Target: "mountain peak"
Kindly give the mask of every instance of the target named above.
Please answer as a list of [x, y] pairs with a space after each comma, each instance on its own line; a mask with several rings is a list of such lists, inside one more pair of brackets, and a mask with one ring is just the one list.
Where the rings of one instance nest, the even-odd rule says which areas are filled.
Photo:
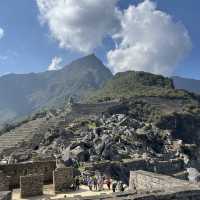
[[80, 58], [74, 62], [79, 62], [79, 61], [83, 62], [85, 60], [89, 61], [87, 60], [94, 61], [101, 63], [103, 62], [93, 53], [94, 54], [90, 54], [81, 58]]
[[81, 98], [88, 93], [99, 88], [108, 80], [112, 78], [112, 74], [94, 54], [89, 55], [74, 61], [60, 70], [29, 75], [30, 74], [18, 75], [14, 75], [0, 78], [0, 122], [5, 122], [16, 117], [22, 117], [29, 114], [31, 112], [44, 107], [58, 106], [62, 105], [65, 98], [69, 96], [76, 96], [78, 99]]
[[96, 55], [94, 54], [96, 53], [91, 53], [93, 54], [90, 54], [84, 57], [86, 57], [98, 59]]

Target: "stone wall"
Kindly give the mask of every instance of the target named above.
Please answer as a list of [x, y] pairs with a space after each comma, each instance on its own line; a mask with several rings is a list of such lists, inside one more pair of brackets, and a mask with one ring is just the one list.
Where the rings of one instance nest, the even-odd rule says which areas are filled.
[[106, 102], [91, 104], [73, 104], [71, 107], [73, 113], [80, 113], [78, 114], [82, 115], [99, 114], [110, 111], [119, 109], [124, 106], [122, 104], [118, 102], [113, 101], [111, 102]]
[[24, 176], [30, 174], [43, 174], [44, 176], [44, 182], [47, 183], [52, 183], [53, 181], [53, 171], [55, 170], [56, 166], [56, 165], [55, 161], [47, 161], [45, 162], [32, 162], [15, 164], [1, 165], [0, 166], [0, 170], [4, 172], [5, 175], [10, 177], [10, 188], [18, 188], [19, 186], [20, 180], [20, 176]]
[[12, 196], [12, 193], [10, 191], [6, 191], [4, 192], [0, 192], [0, 200], [11, 200]]
[[[104, 194], [96, 196], [84, 197], [80, 197], [68, 198], [68, 200], [200, 200], [200, 191], [198, 190], [193, 191], [181, 190], [183, 191], [178, 190], [174, 190], [172, 191], [164, 192], [160, 193], [142, 194], [136, 194], [129, 192], [121, 193], [117, 193], [110, 195], [104, 195]], [[63, 200], [65, 200], [64, 198]]]
[[154, 161], [143, 159], [135, 159], [133, 160], [132, 160], [124, 162], [124, 164], [130, 171], [139, 170], [139, 169], [142, 170], [159, 173], [166, 174], [170, 175], [178, 172], [183, 171], [184, 167], [184, 163], [182, 159], [173, 159], [165, 161], [158, 161], [160, 160]]
[[173, 178], [173, 177], [162, 175], [144, 171], [132, 171], [131, 173], [130, 171], [129, 188], [130, 190], [143, 191], [149, 191], [147, 192], [154, 191], [169, 191], [174, 189], [175, 188], [179, 188], [198, 189], [196, 188], [200, 189], [200, 188], [186, 181], [181, 180]]
[[162, 173], [171, 175], [171, 174], [179, 172], [183, 170], [184, 168], [184, 164], [182, 159], [171, 159], [173, 160], [163, 161], [158, 161], [151, 163], [152, 162], [148, 162], [148, 166], [147, 167], [148, 171], [150, 171], [158, 173]]
[[108, 161], [99, 162], [93, 163], [88, 163], [84, 164], [86, 169], [87, 170], [91, 171], [95, 171], [97, 170], [103, 173], [106, 171], [110, 171], [110, 175], [115, 177], [116, 176], [125, 182], [128, 183], [129, 176], [129, 172], [132, 171], [138, 170], [142, 170], [159, 173], [168, 175], [172, 175], [178, 172], [183, 171], [184, 167], [182, 159], [178, 159], [166, 161], [153, 161], [146, 159], [131, 159], [129, 160], [123, 160], [123, 162], [113, 161], [112, 162]]
[[43, 175], [30, 175], [26, 176], [21, 176], [20, 179], [20, 190], [21, 198], [31, 197], [35, 196], [39, 196], [43, 195]]
[[8, 191], [9, 189], [9, 177], [6, 176], [3, 172], [4, 171], [0, 171], [0, 191]]
[[65, 167], [61, 168], [56, 168], [54, 172], [53, 173], [53, 180], [54, 192], [57, 193], [69, 190], [69, 188], [73, 182], [73, 168], [69, 167]]

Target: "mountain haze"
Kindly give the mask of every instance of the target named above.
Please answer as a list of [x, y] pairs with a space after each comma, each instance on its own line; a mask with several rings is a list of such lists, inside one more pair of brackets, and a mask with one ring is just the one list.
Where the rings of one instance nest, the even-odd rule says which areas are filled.
[[87, 56], [79, 59], [66, 66], [62, 69], [57, 71], [49, 71], [41, 73], [19, 74], [11, 74], [0, 77], [0, 123], [7, 122], [7, 121], [18, 117], [22, 117], [28, 115], [32, 112], [44, 107], [60, 105], [64, 102], [65, 97], [74, 96], [80, 99], [84, 95], [99, 88], [106, 81], [112, 77], [111, 73], [94, 54]]
[[174, 84], [177, 89], [184, 89], [189, 91], [192, 92], [200, 94], [200, 80], [198, 80], [186, 78], [175, 76], [176, 77], [172, 77]]

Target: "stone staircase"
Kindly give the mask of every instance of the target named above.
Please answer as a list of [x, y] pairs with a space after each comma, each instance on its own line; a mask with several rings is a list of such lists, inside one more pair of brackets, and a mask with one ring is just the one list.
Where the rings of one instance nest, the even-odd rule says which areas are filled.
[[45, 121], [45, 119], [41, 118], [29, 122], [16, 128], [13, 130], [0, 136], [0, 153], [4, 151], [4, 150], [17, 148], [18, 147], [24, 143], [29, 142], [30, 142], [35, 135], [39, 133], [40, 133], [41, 129], [44, 125]]

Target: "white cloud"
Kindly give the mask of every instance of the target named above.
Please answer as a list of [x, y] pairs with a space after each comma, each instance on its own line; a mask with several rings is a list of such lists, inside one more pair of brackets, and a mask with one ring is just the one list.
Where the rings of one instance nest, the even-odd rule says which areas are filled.
[[11, 72], [5, 72], [1, 73], [0, 71], [0, 77], [7, 75], [12, 74]]
[[8, 56], [4, 55], [0, 55], [0, 64], [4, 64], [8, 59]]
[[4, 35], [4, 31], [1, 27], [0, 30], [0, 40]]
[[116, 48], [108, 52], [107, 56], [109, 65], [113, 72], [115, 73], [129, 70], [146, 71], [159, 74], [170, 75], [174, 71], [177, 64], [180, 61], [184, 58], [191, 48], [192, 44], [188, 33], [186, 28], [179, 22], [174, 22], [171, 16], [161, 11], [157, 10], [156, 4], [149, 0], [145, 0], [145, 1], [137, 6], [130, 5], [128, 9], [123, 11], [120, 16], [121, 24], [121, 31], [113, 36], [116, 43]]
[[113, 33], [118, 26], [118, 20], [116, 16], [117, 14], [116, 4], [118, 0], [37, 0], [37, 4], [40, 12], [40, 19], [42, 23], [47, 23], [52, 36], [59, 42], [60, 47], [77, 51], [88, 53], [94, 50], [97, 46], [101, 45], [103, 39], [108, 35]]
[[0, 61], [6, 61], [8, 58], [8, 56], [2, 55], [0, 55]]
[[51, 62], [51, 63], [48, 67], [48, 71], [58, 70], [62, 68], [61, 64], [62, 62], [62, 58], [60, 57], [54, 57]]

